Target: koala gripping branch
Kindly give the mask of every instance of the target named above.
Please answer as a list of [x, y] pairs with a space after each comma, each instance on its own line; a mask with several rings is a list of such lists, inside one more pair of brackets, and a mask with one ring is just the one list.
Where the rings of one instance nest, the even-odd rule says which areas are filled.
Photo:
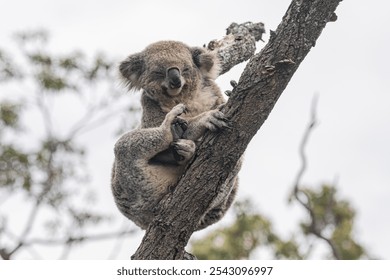
[[[341, 0], [293, 0], [290, 5], [282, 21], [275, 32], [271, 32], [269, 41], [261, 52], [251, 58], [223, 110], [232, 123], [232, 128], [217, 134], [207, 134], [198, 149], [196, 156], [172, 193], [166, 196], [160, 203], [161, 211], [159, 215], [147, 230], [141, 244], [133, 256], [132, 259], [184, 259], [189, 257], [184, 249], [196, 226], [201, 217], [206, 211], [212, 200], [214, 194], [218, 193], [218, 182], [227, 178], [244, 152], [249, 142], [259, 129], [267, 118], [281, 94], [297, 69], [317, 40], [327, 23], [336, 19], [335, 11]], [[230, 48], [216, 44], [208, 48], [225, 51]], [[226, 53], [220, 56], [228, 62], [230, 55]], [[231, 56], [244, 56], [233, 53], [239, 50], [235, 45]], [[234, 65], [226, 63], [226, 71]], [[241, 51], [245, 53], [248, 49], [246, 44]], [[236, 45], [241, 40], [233, 40]], [[248, 41], [242, 40], [244, 44]]]

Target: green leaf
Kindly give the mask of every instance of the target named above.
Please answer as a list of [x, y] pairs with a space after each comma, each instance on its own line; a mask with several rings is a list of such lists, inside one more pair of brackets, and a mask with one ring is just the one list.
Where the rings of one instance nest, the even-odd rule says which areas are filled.
[[61, 77], [56, 75], [52, 72], [43, 70], [37, 75], [37, 79], [39, 82], [41, 87], [46, 90], [59, 91], [60, 91], [70, 87], [69, 86], [64, 78]]
[[0, 128], [4, 126], [12, 127], [16, 127], [19, 121], [19, 117], [20, 111], [21, 106], [13, 103], [8, 102], [4, 102], [0, 103]]
[[22, 78], [22, 73], [17, 69], [21, 69], [14, 62], [4, 51], [0, 50], [0, 82], [8, 81], [15, 78]]

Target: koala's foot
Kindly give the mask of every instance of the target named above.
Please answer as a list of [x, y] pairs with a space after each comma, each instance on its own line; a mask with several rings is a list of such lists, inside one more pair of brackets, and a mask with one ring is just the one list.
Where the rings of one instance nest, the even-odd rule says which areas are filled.
[[210, 210], [209, 210], [201, 219], [196, 229], [197, 231], [205, 228], [210, 225], [215, 223], [221, 219], [224, 215], [226, 210], [226, 208], [224, 212], [222, 208], [214, 208]]
[[172, 149], [173, 147], [173, 152], [175, 159], [179, 165], [183, 164], [187, 162], [191, 159], [195, 152], [196, 146], [194, 142], [194, 141], [186, 139], [179, 139], [177, 140], [171, 144]]

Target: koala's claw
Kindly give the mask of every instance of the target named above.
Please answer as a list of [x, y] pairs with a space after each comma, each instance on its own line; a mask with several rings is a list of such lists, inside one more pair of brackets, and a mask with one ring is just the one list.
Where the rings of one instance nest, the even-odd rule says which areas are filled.
[[233, 88], [237, 87], [238, 83], [234, 80], [232, 80], [231, 79], [230, 84]]
[[177, 116], [174, 122], [176, 125], [180, 126], [183, 131], [187, 130], [188, 126], [188, 122], [185, 119], [178, 117]]
[[166, 114], [166, 118], [170, 118], [172, 122], [177, 116], [178, 116], [186, 112], [186, 106], [184, 104], [180, 103], [172, 108], [170, 112], [168, 112], [167, 116]]
[[220, 128], [225, 129], [231, 129], [232, 127], [230, 120], [229, 120], [225, 118], [223, 121], [224, 123], [222, 127]]
[[[233, 90], [237, 87], [238, 83], [234, 80], [232, 80], [231, 79], [230, 84], [233, 88]], [[226, 89], [225, 94], [230, 97], [232, 93], [232, 90], [227, 90]]]
[[176, 116], [178, 116], [186, 112], [187, 110], [186, 106], [183, 104], [181, 103], [173, 107], [171, 111], [170, 110], [170, 114], [171, 112]]
[[183, 104], [181, 103], [172, 108], [170, 112], [168, 112], [163, 123], [163, 126], [166, 127], [172, 126], [173, 122], [177, 119], [177, 117], [185, 112], [186, 108], [187, 107]]
[[227, 102], [223, 103], [219, 105], [218, 105], [216, 109], [220, 111], [225, 107], [226, 103]]
[[207, 128], [212, 131], [218, 131], [216, 130], [227, 128], [231, 128], [229, 120], [228, 120], [222, 112], [218, 111], [214, 111], [210, 116], [206, 125]]
[[178, 139], [182, 138], [184, 133], [187, 129], [188, 128], [188, 124], [187, 121], [177, 116], [171, 124], [171, 131], [173, 136], [173, 140], [175, 141]]

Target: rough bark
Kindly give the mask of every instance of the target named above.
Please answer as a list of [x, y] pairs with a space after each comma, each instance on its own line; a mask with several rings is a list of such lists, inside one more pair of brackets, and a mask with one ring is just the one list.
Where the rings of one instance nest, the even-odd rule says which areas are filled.
[[256, 41], [262, 40], [262, 36], [265, 32], [264, 23], [255, 23], [247, 22], [242, 24], [232, 23], [226, 30], [227, 35], [223, 39], [211, 41], [207, 46], [209, 50], [216, 51], [221, 62], [220, 68], [220, 75], [221, 75], [229, 71], [234, 66], [251, 58], [255, 52], [256, 48]]
[[269, 41], [261, 52], [251, 58], [243, 72], [237, 86], [233, 89], [231, 97], [222, 110], [230, 120], [232, 128], [216, 134], [208, 133], [197, 150], [195, 158], [181, 179], [176, 188], [161, 201], [159, 209], [159, 215], [147, 230], [141, 244], [132, 258], [137, 259], [180, 259], [189, 258], [184, 249], [198, 222], [218, 191], [219, 182], [226, 180], [245, 150], [248, 144], [267, 118], [281, 94], [284, 90], [297, 69], [315, 43], [327, 23], [336, 20], [335, 11], [341, 0], [293, 0], [290, 5], [282, 21], [275, 32], [271, 32]]

